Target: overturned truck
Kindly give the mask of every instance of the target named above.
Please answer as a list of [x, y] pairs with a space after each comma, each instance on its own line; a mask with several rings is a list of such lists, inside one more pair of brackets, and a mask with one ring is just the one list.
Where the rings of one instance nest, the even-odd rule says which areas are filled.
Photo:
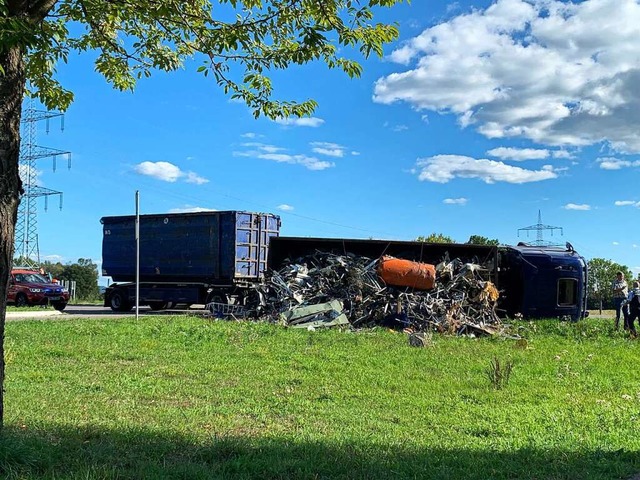
[[140, 305], [148, 305], [153, 309], [161, 309], [177, 304], [247, 305], [255, 300], [255, 294], [264, 283], [265, 274], [315, 252], [355, 255], [375, 260], [385, 256], [431, 264], [437, 264], [449, 259], [481, 266], [483, 279], [494, 284], [500, 293], [495, 312], [502, 316], [532, 318], [562, 318], [576, 320], [586, 316], [587, 265], [584, 259], [568, 245], [566, 249], [554, 247], [519, 246], [493, 246], [354, 239], [280, 237], [280, 218], [274, 214], [239, 211], [217, 211], [193, 213], [141, 215], [139, 227], [139, 267], [140, 283], [136, 286], [136, 216], [103, 217], [102, 275], [112, 277], [114, 283], [105, 292], [105, 305], [117, 311], [128, 311], [135, 304], [137, 287]]
[[271, 238], [268, 265], [273, 271], [316, 252], [332, 253], [338, 255], [350, 254], [373, 259], [389, 256], [435, 265], [451, 259], [460, 263], [478, 266], [482, 278], [496, 287], [500, 292], [496, 312], [501, 316], [532, 318], [557, 318], [577, 320], [588, 315], [586, 308], [587, 263], [569, 244], [567, 248], [531, 246], [524, 244], [513, 246], [496, 246], [373, 240], [290, 237]]

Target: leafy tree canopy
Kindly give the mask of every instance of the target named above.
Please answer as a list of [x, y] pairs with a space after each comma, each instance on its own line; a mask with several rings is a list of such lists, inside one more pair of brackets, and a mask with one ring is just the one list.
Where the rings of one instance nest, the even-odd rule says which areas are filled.
[[360, 76], [361, 68], [357, 61], [341, 55], [356, 47], [365, 58], [372, 53], [382, 56], [384, 44], [398, 38], [396, 25], [373, 24], [373, 8], [389, 7], [404, 0], [216, 0], [128, 0], [106, 1], [82, 0], [43, 0], [35, 2], [0, 1], [0, 46], [18, 45], [27, 48], [26, 69], [31, 93], [49, 108], [67, 109], [74, 95], [55, 79], [56, 64], [68, 61], [74, 52], [98, 51], [94, 67], [119, 90], [132, 90], [138, 79], [150, 76], [154, 70], [172, 71], [182, 67], [185, 60], [197, 57], [202, 62], [197, 71], [209, 76], [233, 98], [243, 100], [256, 114], [271, 117], [311, 114], [317, 104], [311, 99], [300, 103], [272, 100], [273, 88], [267, 72], [316, 60], [323, 61], [328, 67], [341, 69], [351, 77]]
[[471, 235], [469, 239], [466, 243], [469, 244], [480, 245], [484, 245], [497, 246], [500, 244], [498, 240], [499, 239], [490, 239], [486, 237], [478, 235]]
[[46, 262], [42, 267], [54, 277], [60, 280], [76, 281], [75, 290], [76, 299], [85, 300], [92, 300], [98, 298], [99, 294], [98, 287], [98, 269], [96, 264], [89, 259], [80, 258], [77, 262], [63, 265], [59, 263], [53, 264]]
[[428, 243], [457, 243], [452, 238], [448, 236], [441, 233], [432, 233], [427, 236], [421, 236], [417, 237], [416, 241]]

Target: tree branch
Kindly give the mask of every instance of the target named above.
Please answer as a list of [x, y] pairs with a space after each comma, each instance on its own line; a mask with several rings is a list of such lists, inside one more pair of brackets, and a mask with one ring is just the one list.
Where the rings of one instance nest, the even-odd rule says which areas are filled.
[[30, 2], [26, 13], [27, 13], [29, 17], [32, 22], [37, 23], [41, 21], [46, 17], [56, 4], [58, 0], [35, 0], [37, 1]]

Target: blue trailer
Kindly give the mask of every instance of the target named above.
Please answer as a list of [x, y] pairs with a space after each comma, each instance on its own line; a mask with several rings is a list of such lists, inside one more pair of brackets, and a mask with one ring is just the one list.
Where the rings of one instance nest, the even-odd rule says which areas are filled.
[[[248, 287], [260, 281], [267, 266], [269, 239], [280, 234], [280, 217], [276, 215], [241, 211], [213, 211], [192, 213], [141, 215], [139, 227], [140, 256], [139, 261], [140, 283], [140, 305], [148, 305], [153, 309], [162, 309], [174, 304], [205, 304], [211, 302], [241, 301]], [[110, 216], [100, 219], [103, 227], [102, 262], [102, 275], [111, 277], [115, 283], [105, 290], [105, 305], [117, 311], [129, 311], [135, 303], [136, 257], [135, 216]]]

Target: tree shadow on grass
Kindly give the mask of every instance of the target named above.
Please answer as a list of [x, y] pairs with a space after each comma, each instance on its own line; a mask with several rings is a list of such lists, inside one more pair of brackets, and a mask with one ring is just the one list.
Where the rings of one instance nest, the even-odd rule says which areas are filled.
[[0, 478], [8, 480], [27, 479], [295, 479], [561, 479], [614, 479], [627, 478], [640, 471], [640, 454], [636, 451], [607, 451], [571, 452], [558, 449], [524, 449], [513, 452], [496, 452], [481, 450], [420, 449], [352, 442], [337, 444], [273, 438], [213, 437], [207, 443], [197, 443], [182, 436], [165, 436], [142, 430], [106, 430], [98, 428], [68, 429], [54, 427], [38, 432], [7, 426], [0, 436]]

